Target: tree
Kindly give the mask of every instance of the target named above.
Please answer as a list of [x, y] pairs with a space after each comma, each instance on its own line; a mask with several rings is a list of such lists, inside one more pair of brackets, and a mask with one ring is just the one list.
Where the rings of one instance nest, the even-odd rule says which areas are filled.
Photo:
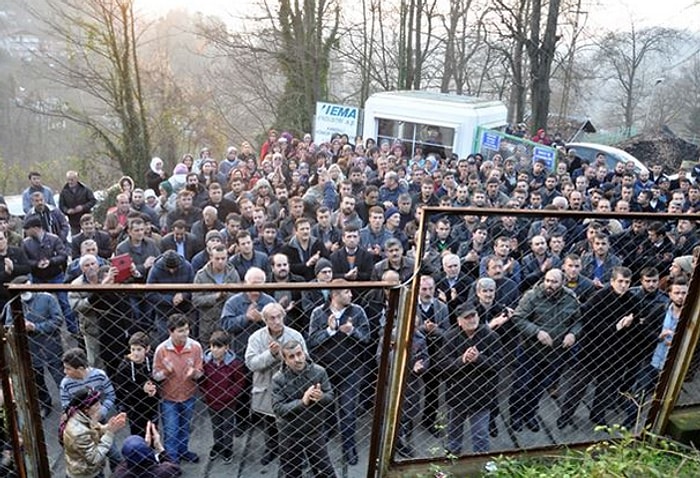
[[680, 31], [661, 27], [644, 28], [639, 31], [633, 22], [630, 30], [610, 32], [604, 36], [598, 45], [599, 49], [598, 60], [602, 67], [609, 71], [608, 79], [613, 80], [616, 84], [618, 91], [615, 98], [621, 108], [623, 123], [626, 132], [629, 136], [636, 118], [635, 114], [642, 98], [660, 84], [656, 79], [661, 78], [663, 70], [657, 62], [656, 68], [652, 68], [653, 62], [670, 56], [676, 42], [681, 38]]
[[70, 90], [75, 94], [50, 101], [28, 102], [23, 106], [44, 115], [65, 119], [85, 127], [102, 146], [105, 154], [115, 162], [122, 173], [140, 178], [150, 162], [150, 140], [137, 47], [138, 36], [132, 0], [47, 0], [45, 7], [32, 9], [31, 13], [44, 25], [48, 33], [57, 43], [57, 48], [37, 58], [47, 61], [48, 69], [44, 71], [46, 80]]
[[[329, 93], [329, 79], [331, 51], [337, 44], [340, 12], [338, 0], [305, 0], [301, 2], [289, 0], [262, 0], [260, 17], [250, 17], [239, 23], [255, 25], [255, 29], [241, 32], [231, 32], [220, 22], [209, 21], [202, 24], [198, 32], [206, 39], [226, 58], [247, 61], [243, 68], [243, 74], [254, 74], [255, 78], [250, 78], [248, 87], [253, 87], [253, 98], [272, 107], [275, 117], [274, 123], [297, 132], [310, 132], [317, 101], [327, 100]], [[283, 82], [282, 92], [278, 92], [275, 84], [280, 77]]]
[[276, 22], [272, 23], [272, 12], [268, 9], [269, 18], [279, 40], [279, 49], [275, 52], [275, 56], [286, 78], [284, 93], [279, 102], [278, 123], [287, 125], [299, 132], [311, 131], [311, 119], [315, 113], [316, 101], [328, 99], [328, 79], [331, 48], [337, 44], [340, 7], [336, 0], [306, 0], [302, 3], [290, 0], [279, 0], [279, 8]]
[[550, 78], [555, 55], [555, 50], [559, 37], [557, 33], [558, 19], [560, 14], [561, 0], [549, 0], [547, 7], [547, 15], [544, 22], [544, 32], [542, 32], [542, 20], [543, 0], [532, 0], [530, 19], [530, 31], [529, 38], [526, 44], [526, 49], [530, 64], [530, 88], [532, 112], [531, 117], [531, 129], [546, 128], [550, 103]]

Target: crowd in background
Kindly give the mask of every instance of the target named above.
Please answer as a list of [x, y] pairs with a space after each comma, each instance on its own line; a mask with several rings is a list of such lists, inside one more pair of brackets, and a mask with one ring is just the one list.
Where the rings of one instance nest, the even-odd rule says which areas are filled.
[[[342, 134], [323, 144], [272, 130], [258, 152], [248, 143], [229, 147], [220, 160], [206, 147], [196, 156], [187, 154], [168, 172], [162, 159], [155, 157], [142, 178], [123, 177], [103, 219], [91, 214], [98, 204], [91, 188], [70, 170], [56, 200], [37, 172], [30, 172], [23, 196], [24, 220], [18, 220], [0, 203], [1, 305], [10, 299], [7, 282], [95, 284], [135, 283], [158, 284], [290, 283], [383, 280], [406, 284], [415, 275], [420, 284], [408, 393], [413, 394], [401, 420], [399, 453], [414, 456], [411, 438], [417, 419], [432, 435], [440, 436], [439, 412], [447, 407], [447, 451], [461, 454], [463, 423], [469, 420], [473, 452], [489, 451], [489, 438], [499, 435], [497, 417], [507, 412], [495, 396], [506, 393], [510, 428], [538, 432], [537, 406], [545, 390], [556, 390], [565, 370], [576, 378], [563, 398], [559, 428], [569, 426], [589, 382], [597, 388], [589, 420], [595, 424], [606, 424], [606, 412], [618, 406], [632, 416], [627, 404], [609, 398], [621, 391], [646, 392], [662, 365], [698, 254], [699, 237], [695, 219], [655, 220], [654, 212], [695, 213], [700, 205], [700, 187], [690, 171], [679, 170], [671, 181], [659, 163], [640, 173], [629, 162], [610, 169], [604, 153], [590, 163], [541, 130], [531, 139], [561, 148], [554, 170], [517, 152], [459, 158], [424, 154], [420, 146], [409, 152], [401, 141], [351, 139]], [[255, 426], [264, 429], [266, 445], [262, 460], [266, 466], [278, 457], [288, 477], [304, 466], [284, 451], [304, 444], [314, 473], [329, 477], [327, 452], [319, 445], [337, 426], [346, 463], [357, 464], [356, 425], [358, 415], [371, 404], [387, 304], [382, 290], [341, 289], [253, 291], [236, 293], [191, 291], [183, 288], [137, 295], [108, 292], [23, 293], [21, 298], [37, 379], [43, 417], [51, 414], [56, 404], [44, 379], [44, 366], [61, 392], [60, 407], [67, 407], [81, 386], [101, 390], [102, 422], [119, 408], [139, 415], [129, 417], [131, 432], [143, 436], [161, 419], [166, 453], [175, 461], [199, 461], [187, 443], [195, 400], [201, 395], [208, 405], [216, 439], [209, 458], [232, 460], [231, 438]], [[333, 420], [304, 427], [284, 400], [292, 377], [308, 373], [324, 384], [294, 391], [305, 406], [336, 407]], [[416, 242], [422, 210], [425, 205], [504, 209], [501, 215], [432, 215], [423, 257], [416, 257]], [[589, 218], [514, 217], [507, 210], [590, 211]], [[515, 378], [511, 392], [500, 392], [499, 375], [506, 363], [515, 363]], [[647, 212], [640, 220], [596, 218], [595, 212]], [[63, 351], [62, 325], [80, 349]], [[601, 369], [598, 359], [619, 350], [627, 351]]]

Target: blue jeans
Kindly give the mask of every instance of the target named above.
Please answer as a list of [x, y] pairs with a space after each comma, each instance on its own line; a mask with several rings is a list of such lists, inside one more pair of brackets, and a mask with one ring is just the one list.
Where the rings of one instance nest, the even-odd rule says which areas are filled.
[[195, 396], [183, 402], [176, 402], [163, 400], [161, 407], [164, 436], [164, 447], [168, 454], [176, 460], [183, 456], [188, 450], [188, 444], [190, 432], [190, 424], [194, 413], [195, 401]]
[[461, 454], [462, 443], [463, 439], [463, 429], [465, 420], [469, 418], [472, 447], [473, 453], [487, 453], [490, 447], [489, 428], [490, 410], [485, 408], [470, 413], [469, 409], [465, 405], [460, 407], [450, 407], [448, 414], [448, 443], [447, 448], [453, 454], [457, 455]]

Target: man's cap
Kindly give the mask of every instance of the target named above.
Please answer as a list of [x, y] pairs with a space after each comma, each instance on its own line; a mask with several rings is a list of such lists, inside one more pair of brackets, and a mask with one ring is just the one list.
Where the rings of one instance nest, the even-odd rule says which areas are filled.
[[24, 230], [29, 229], [35, 227], [42, 227], [42, 223], [40, 219], [37, 215], [31, 215], [26, 217], [23, 224], [23, 228]]
[[316, 275], [321, 271], [327, 268], [331, 268], [332, 270], [332, 265], [330, 261], [328, 259], [324, 258], [320, 258], [316, 263], [315, 267], [314, 268], [314, 272]]
[[476, 309], [473, 305], [466, 303], [460, 305], [455, 309], [454, 316], [457, 318], [465, 318], [469, 317], [478, 313]]
[[211, 240], [213, 239], [217, 239], [223, 243], [223, 239], [219, 231], [213, 230], [212, 230], [208, 232], [207, 233], [205, 237], [205, 243], [207, 243]]
[[400, 212], [398, 208], [396, 207], [389, 207], [385, 212], [384, 216], [385, 220], [385, 221], [395, 214], [400, 214]]
[[179, 267], [181, 263], [182, 259], [176, 251], [172, 250], [167, 250], [163, 255], [163, 262], [165, 267], [170, 269], [174, 269]]

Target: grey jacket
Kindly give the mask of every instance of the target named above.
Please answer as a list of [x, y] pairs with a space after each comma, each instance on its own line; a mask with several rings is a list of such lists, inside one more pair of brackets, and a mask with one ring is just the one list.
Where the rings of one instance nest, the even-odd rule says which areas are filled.
[[282, 345], [291, 340], [295, 340], [302, 344], [302, 348], [308, 358], [308, 351], [304, 340], [301, 334], [295, 330], [285, 326], [281, 336], [277, 338], [273, 338], [266, 327], [259, 329], [250, 336], [245, 353], [245, 364], [253, 373], [251, 406], [254, 411], [273, 416], [272, 399], [272, 377], [281, 367], [283, 362], [281, 356], [274, 356], [269, 349], [269, 345], [273, 340]]

